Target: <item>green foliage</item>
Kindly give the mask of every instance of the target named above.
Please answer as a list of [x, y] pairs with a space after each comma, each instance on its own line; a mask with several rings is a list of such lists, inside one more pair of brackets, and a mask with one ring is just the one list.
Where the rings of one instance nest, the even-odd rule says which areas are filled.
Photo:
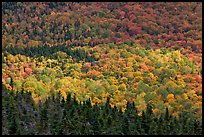
[[10, 77], [6, 79], [6, 83], [9, 84], [11, 84], [11, 78]]
[[149, 92], [144, 96], [145, 102], [149, 103], [148, 102], [155, 99], [156, 98], [156, 94], [152, 93], [149, 93]]
[[20, 92], [22, 91], [22, 82], [19, 80], [15, 80], [14, 83], [14, 87], [16, 87], [16, 90]]
[[146, 84], [142, 81], [139, 81], [137, 88], [137, 92], [139, 93], [144, 92], [146, 93], [151, 92], [151, 88]]
[[33, 92], [37, 89], [37, 86], [35, 81], [26, 81], [23, 85], [23, 89], [24, 91]]

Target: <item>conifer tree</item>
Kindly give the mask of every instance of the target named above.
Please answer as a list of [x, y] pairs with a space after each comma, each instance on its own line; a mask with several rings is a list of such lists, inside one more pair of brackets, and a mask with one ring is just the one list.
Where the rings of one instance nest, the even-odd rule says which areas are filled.
[[167, 120], [168, 122], [169, 118], [169, 113], [168, 108], [166, 108], [165, 115], [165, 120]]
[[127, 117], [125, 116], [124, 115], [122, 127], [122, 132], [124, 135], [128, 135], [129, 133], [129, 121]]

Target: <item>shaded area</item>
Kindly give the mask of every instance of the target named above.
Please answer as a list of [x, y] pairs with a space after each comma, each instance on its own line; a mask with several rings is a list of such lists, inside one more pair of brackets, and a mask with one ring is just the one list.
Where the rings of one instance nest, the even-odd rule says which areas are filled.
[[[86, 62], [90, 62], [97, 61], [93, 56], [88, 56], [88, 52], [82, 49], [77, 48], [77, 49], [72, 50], [71, 47], [69, 47], [63, 44], [62, 45], [54, 46], [50, 46], [47, 44], [43, 44], [45, 45], [37, 46], [28, 46], [24, 48], [20, 47], [16, 47], [12, 46], [2, 47], [2, 51], [4, 52], [6, 51], [13, 55], [21, 54], [22, 55], [26, 55], [28, 57], [35, 58], [43, 56], [46, 58], [48, 58], [55, 59], [59, 57], [53, 56], [54, 53], [60, 52], [59, 51], [63, 52], [67, 54], [67, 56], [71, 56], [74, 60], [74, 57], [78, 63], [81, 60], [85, 59]], [[89, 51], [90, 54], [93, 51]]]
[[127, 109], [123, 113], [121, 109], [114, 106], [113, 109], [110, 105], [109, 97], [104, 105], [100, 106], [96, 104], [92, 107], [90, 99], [86, 101], [82, 102], [78, 102], [75, 96], [68, 94], [66, 98], [61, 97], [60, 93], [54, 94], [45, 101], [45, 103], [40, 102], [36, 104], [32, 98], [31, 93], [17, 93], [6, 91], [4, 86], [3, 88], [2, 95], [2, 135], [37, 135], [41, 134], [48, 135], [79, 135], [86, 134], [99, 135], [103, 134], [108, 135], [108, 134], [127, 135], [193, 135], [202, 134], [202, 123], [194, 118], [192, 114], [188, 112], [182, 112], [178, 118], [171, 116], [169, 112], [168, 108], [166, 108], [166, 112], [157, 117], [153, 114], [151, 105], [148, 105], [147, 109], [139, 116], [136, 108], [135, 107], [134, 103], [127, 102]]

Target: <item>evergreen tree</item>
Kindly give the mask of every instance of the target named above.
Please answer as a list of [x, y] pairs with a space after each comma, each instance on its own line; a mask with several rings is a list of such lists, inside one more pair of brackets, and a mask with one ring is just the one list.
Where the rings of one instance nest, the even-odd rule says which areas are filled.
[[122, 127], [122, 132], [124, 135], [128, 135], [129, 133], [129, 121], [127, 117], [125, 115], [124, 117]]
[[43, 129], [47, 127], [48, 125], [48, 105], [47, 107], [46, 102], [40, 109], [40, 120], [41, 128]]
[[142, 112], [141, 125], [142, 128], [144, 129], [145, 133], [148, 133], [149, 129], [148, 117], [147, 112], [146, 114], [143, 110]]
[[[19, 119], [16, 108], [15, 101], [13, 96], [10, 97], [9, 100], [9, 102], [7, 103], [9, 103], [7, 111], [6, 115], [7, 113], [8, 127], [8, 133], [11, 135], [20, 135]], [[13, 94], [13, 92], [11, 92], [11, 94], [12, 96]]]
[[148, 134], [149, 135], [157, 135], [157, 127], [158, 129], [157, 124], [154, 120], [150, 123], [150, 128]]
[[59, 130], [58, 127], [59, 129], [58, 124], [59, 123], [58, 120], [59, 122], [58, 116], [56, 112], [54, 112], [51, 120], [50, 126], [51, 130], [50, 128], [52, 135], [57, 135]]
[[199, 121], [195, 119], [194, 122], [194, 130], [196, 135], [202, 135], [202, 123]]
[[168, 108], [166, 108], [165, 115], [165, 120], [167, 120], [168, 122], [169, 118], [169, 113]]

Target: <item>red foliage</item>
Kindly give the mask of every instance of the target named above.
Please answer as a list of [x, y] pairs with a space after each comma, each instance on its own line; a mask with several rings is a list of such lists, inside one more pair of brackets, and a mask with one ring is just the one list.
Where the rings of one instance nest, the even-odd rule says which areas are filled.
[[191, 53], [188, 57], [188, 58], [191, 62], [194, 57], [193, 53], [192, 55]]
[[13, 64], [9, 67], [9, 70], [14, 70], [15, 68]]
[[102, 54], [102, 57], [107, 58], [111, 57], [110, 56], [109, 54]]
[[91, 63], [90, 62], [86, 62], [84, 65], [84, 67], [89, 68], [91, 68]]
[[5, 79], [9, 77], [8, 75], [4, 75], [3, 77], [2, 75], [2, 79]]
[[125, 13], [126, 12], [123, 11], [119, 12], [122, 17], [124, 17]]
[[25, 72], [30, 75], [31, 74], [33, 74], [32, 69], [30, 68], [25, 68]]
[[29, 75], [28, 74], [24, 72], [23, 75], [24, 79], [25, 78]]

